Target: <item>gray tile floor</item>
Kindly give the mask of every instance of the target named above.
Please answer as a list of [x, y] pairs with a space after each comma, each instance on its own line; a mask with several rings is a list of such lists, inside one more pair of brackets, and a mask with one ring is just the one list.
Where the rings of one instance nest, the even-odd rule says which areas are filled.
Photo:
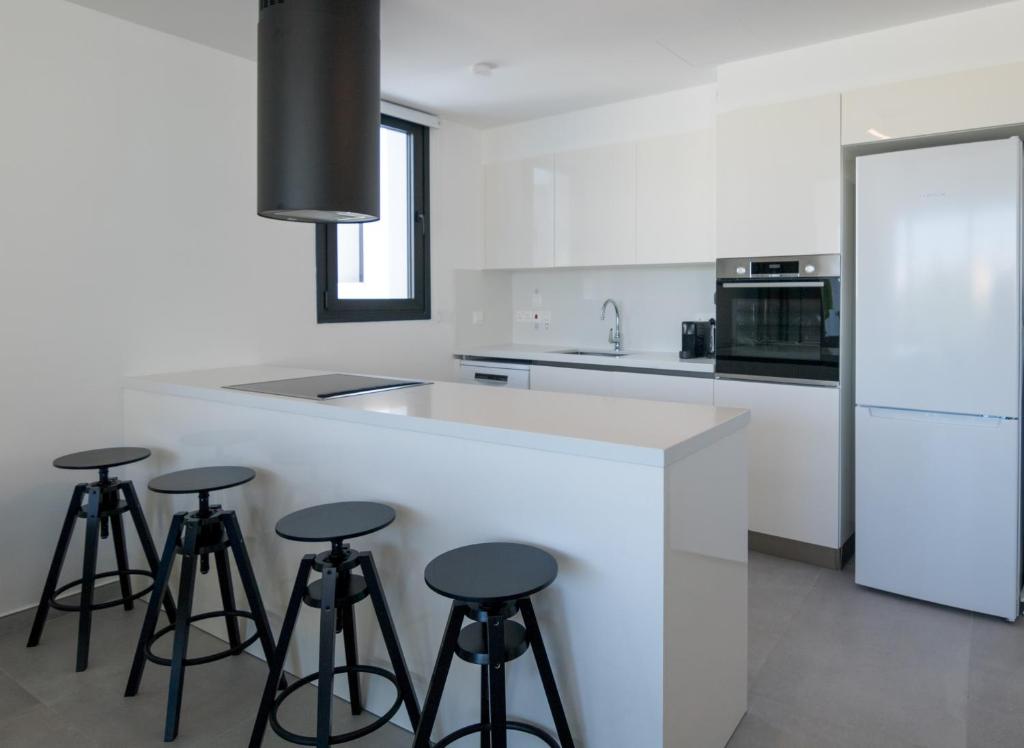
[[[752, 553], [750, 569], [750, 707], [728, 748], [1019, 748], [1024, 747], [1024, 627], [855, 587], [852, 567], [837, 573]], [[95, 615], [91, 667], [84, 673], [73, 672], [77, 616], [59, 613], [50, 619], [41, 647], [30, 651], [23, 646], [31, 616], [25, 613], [0, 619], [0, 744], [6, 748], [43, 745], [81, 748], [161, 746], [167, 669], [149, 666], [139, 696], [124, 700], [122, 693], [142, 613], [138, 605], [135, 611], [107, 610]], [[244, 655], [199, 668], [188, 673], [181, 734], [176, 744], [184, 748], [226, 748], [246, 745], [265, 670], [263, 663]], [[285, 725], [303, 732], [312, 722], [315, 690], [310, 687], [281, 713]], [[391, 726], [355, 744], [369, 748], [408, 748], [410, 734]], [[221, 643], [197, 630], [190, 640], [197, 650], [218, 648]], [[354, 725], [345, 703], [335, 700], [338, 730]], [[287, 746], [269, 731], [265, 746]]]

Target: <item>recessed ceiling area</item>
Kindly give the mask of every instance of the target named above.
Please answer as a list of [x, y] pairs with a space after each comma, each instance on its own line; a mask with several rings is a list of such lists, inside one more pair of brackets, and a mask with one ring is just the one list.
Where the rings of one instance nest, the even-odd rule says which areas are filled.
[[[478, 126], [494, 126], [714, 81], [715, 67], [723, 63], [999, 3], [990, 0], [772, 0], [526, 0], [382, 0], [382, 90], [386, 98]], [[255, 60], [258, 2], [250, 0], [70, 0], [85, 6]], [[497, 65], [489, 76], [474, 75], [471, 67], [481, 61]]]

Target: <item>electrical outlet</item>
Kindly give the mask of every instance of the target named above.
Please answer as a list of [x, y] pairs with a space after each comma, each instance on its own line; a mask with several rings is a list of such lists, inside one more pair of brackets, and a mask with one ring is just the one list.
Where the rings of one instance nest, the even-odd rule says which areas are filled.
[[516, 310], [514, 316], [514, 321], [518, 323], [529, 322], [532, 318], [532, 313], [528, 311], [522, 310]]
[[472, 325], [482, 325], [484, 322], [484, 312], [481, 310], [474, 310], [472, 313]]

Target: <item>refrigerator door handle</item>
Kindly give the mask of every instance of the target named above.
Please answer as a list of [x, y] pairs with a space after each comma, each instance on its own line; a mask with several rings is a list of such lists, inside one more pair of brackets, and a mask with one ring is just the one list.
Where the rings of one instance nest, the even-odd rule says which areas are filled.
[[866, 410], [870, 417], [900, 420], [908, 420], [962, 424], [983, 427], [996, 427], [1007, 421], [1015, 421], [1019, 419], [1008, 417], [987, 415], [951, 413], [871, 406], [859, 406]]

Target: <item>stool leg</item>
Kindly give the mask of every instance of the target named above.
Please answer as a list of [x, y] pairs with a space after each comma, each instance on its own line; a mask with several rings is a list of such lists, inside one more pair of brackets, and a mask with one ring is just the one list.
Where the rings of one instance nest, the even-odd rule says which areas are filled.
[[[273, 636], [243, 537], [234, 511], [224, 512], [223, 520], [240, 579], [247, 598], [250, 610], [253, 615], [257, 632], [259, 636], [266, 660], [269, 662], [275, 648]], [[282, 676], [281, 687], [284, 687], [284, 681]]]
[[278, 683], [282, 675], [287, 652], [315, 557], [312, 553], [302, 559], [286, 612], [277, 644], [270, 662], [270, 670], [249, 744], [249, 748], [260, 748], [275, 699]]
[[176, 552], [177, 542], [180, 537], [186, 513], [180, 512], [174, 515], [168, 532], [162, 557], [155, 571], [154, 584], [147, 606], [147, 611], [139, 637], [125, 693], [126, 698], [135, 696], [138, 692], [146, 660], [146, 647], [155, 632], [161, 605], [161, 600], [167, 587]]
[[517, 602], [526, 625], [528, 641], [533, 652], [555, 725], [561, 748], [574, 748], [574, 743], [555, 680], [532, 603], [530, 599], [524, 599]]
[[481, 695], [481, 715], [480, 720], [482, 727], [480, 734], [480, 744], [481, 748], [491, 748], [490, 731], [490, 726], [491, 718], [490, 713], [489, 684], [488, 671], [486, 667], [480, 667], [481, 681], [480, 691]]
[[81, 505], [81, 498], [87, 488], [87, 484], [78, 484], [74, 489], [51, 562], [50, 568], [45, 582], [41, 599], [36, 611], [26, 647], [33, 647], [38, 646], [50, 608], [50, 602], [58, 584], [69, 543]]
[[433, 729], [441, 699], [456, 647], [462, 621], [467, 611], [467, 606], [453, 602], [424, 703], [422, 716], [416, 729], [412, 748], [430, 748], [430, 735]]
[[92, 608], [100, 527], [99, 515], [100, 499], [100, 490], [89, 486], [86, 515], [86, 530], [83, 561], [83, 574], [81, 586], [76, 671], [80, 672], [87, 669], [91, 631]]
[[381, 632], [384, 639], [400, 691], [414, 732], [421, 719], [419, 703], [409, 673], [407, 665], [373, 557], [370, 552], [363, 552], [359, 554], [358, 562], [365, 578]]
[[[353, 605], [345, 605], [342, 609], [342, 631], [345, 651], [346, 665], [352, 667], [358, 665], [358, 656], [356, 626]], [[359, 673], [353, 670], [347, 672], [348, 679], [351, 713], [356, 716], [362, 713], [362, 704], [359, 677]]]
[[124, 610], [129, 611], [133, 609], [132, 590], [129, 572], [129, 567], [123, 522], [120, 513], [114, 513], [110, 518], [117, 566], [119, 574], [119, 580]]
[[202, 523], [198, 518], [190, 518], [185, 521], [185, 536], [182, 548], [182, 559], [179, 586], [177, 618], [175, 624], [164, 738], [165, 743], [174, 740], [178, 734], [185, 673], [185, 667], [190, 629], [190, 622], [196, 575], [198, 539]]
[[[214, 552], [216, 567], [223, 610], [228, 611], [235, 611], [235, 601], [231, 571], [225, 549], [221, 548]], [[232, 648], [238, 647], [241, 642], [237, 616], [226, 616], [225, 621], [229, 642]], [[236, 651], [236, 655], [242, 653]]]
[[[125, 481], [118, 484], [119, 489], [123, 492], [141, 545], [150, 569], [154, 576], [154, 583], [160, 563], [154, 542], [132, 482]], [[163, 603], [165, 611], [170, 623], [175, 623], [175, 606], [169, 589], [165, 588]], [[150, 594], [159, 597], [160, 595], [155, 586]]]
[[337, 570], [332, 566], [324, 566], [322, 573], [322, 593], [320, 613], [319, 670], [317, 704], [317, 733], [316, 744], [317, 748], [329, 748], [330, 744], [332, 714], [333, 682], [335, 662], [336, 608], [335, 602], [337, 575]]
[[491, 748], [506, 748], [507, 743], [506, 726], [506, 710], [504, 661], [504, 617], [495, 615], [488, 615], [485, 624], [487, 628], [488, 661], [486, 668], [488, 683], [490, 722]]

